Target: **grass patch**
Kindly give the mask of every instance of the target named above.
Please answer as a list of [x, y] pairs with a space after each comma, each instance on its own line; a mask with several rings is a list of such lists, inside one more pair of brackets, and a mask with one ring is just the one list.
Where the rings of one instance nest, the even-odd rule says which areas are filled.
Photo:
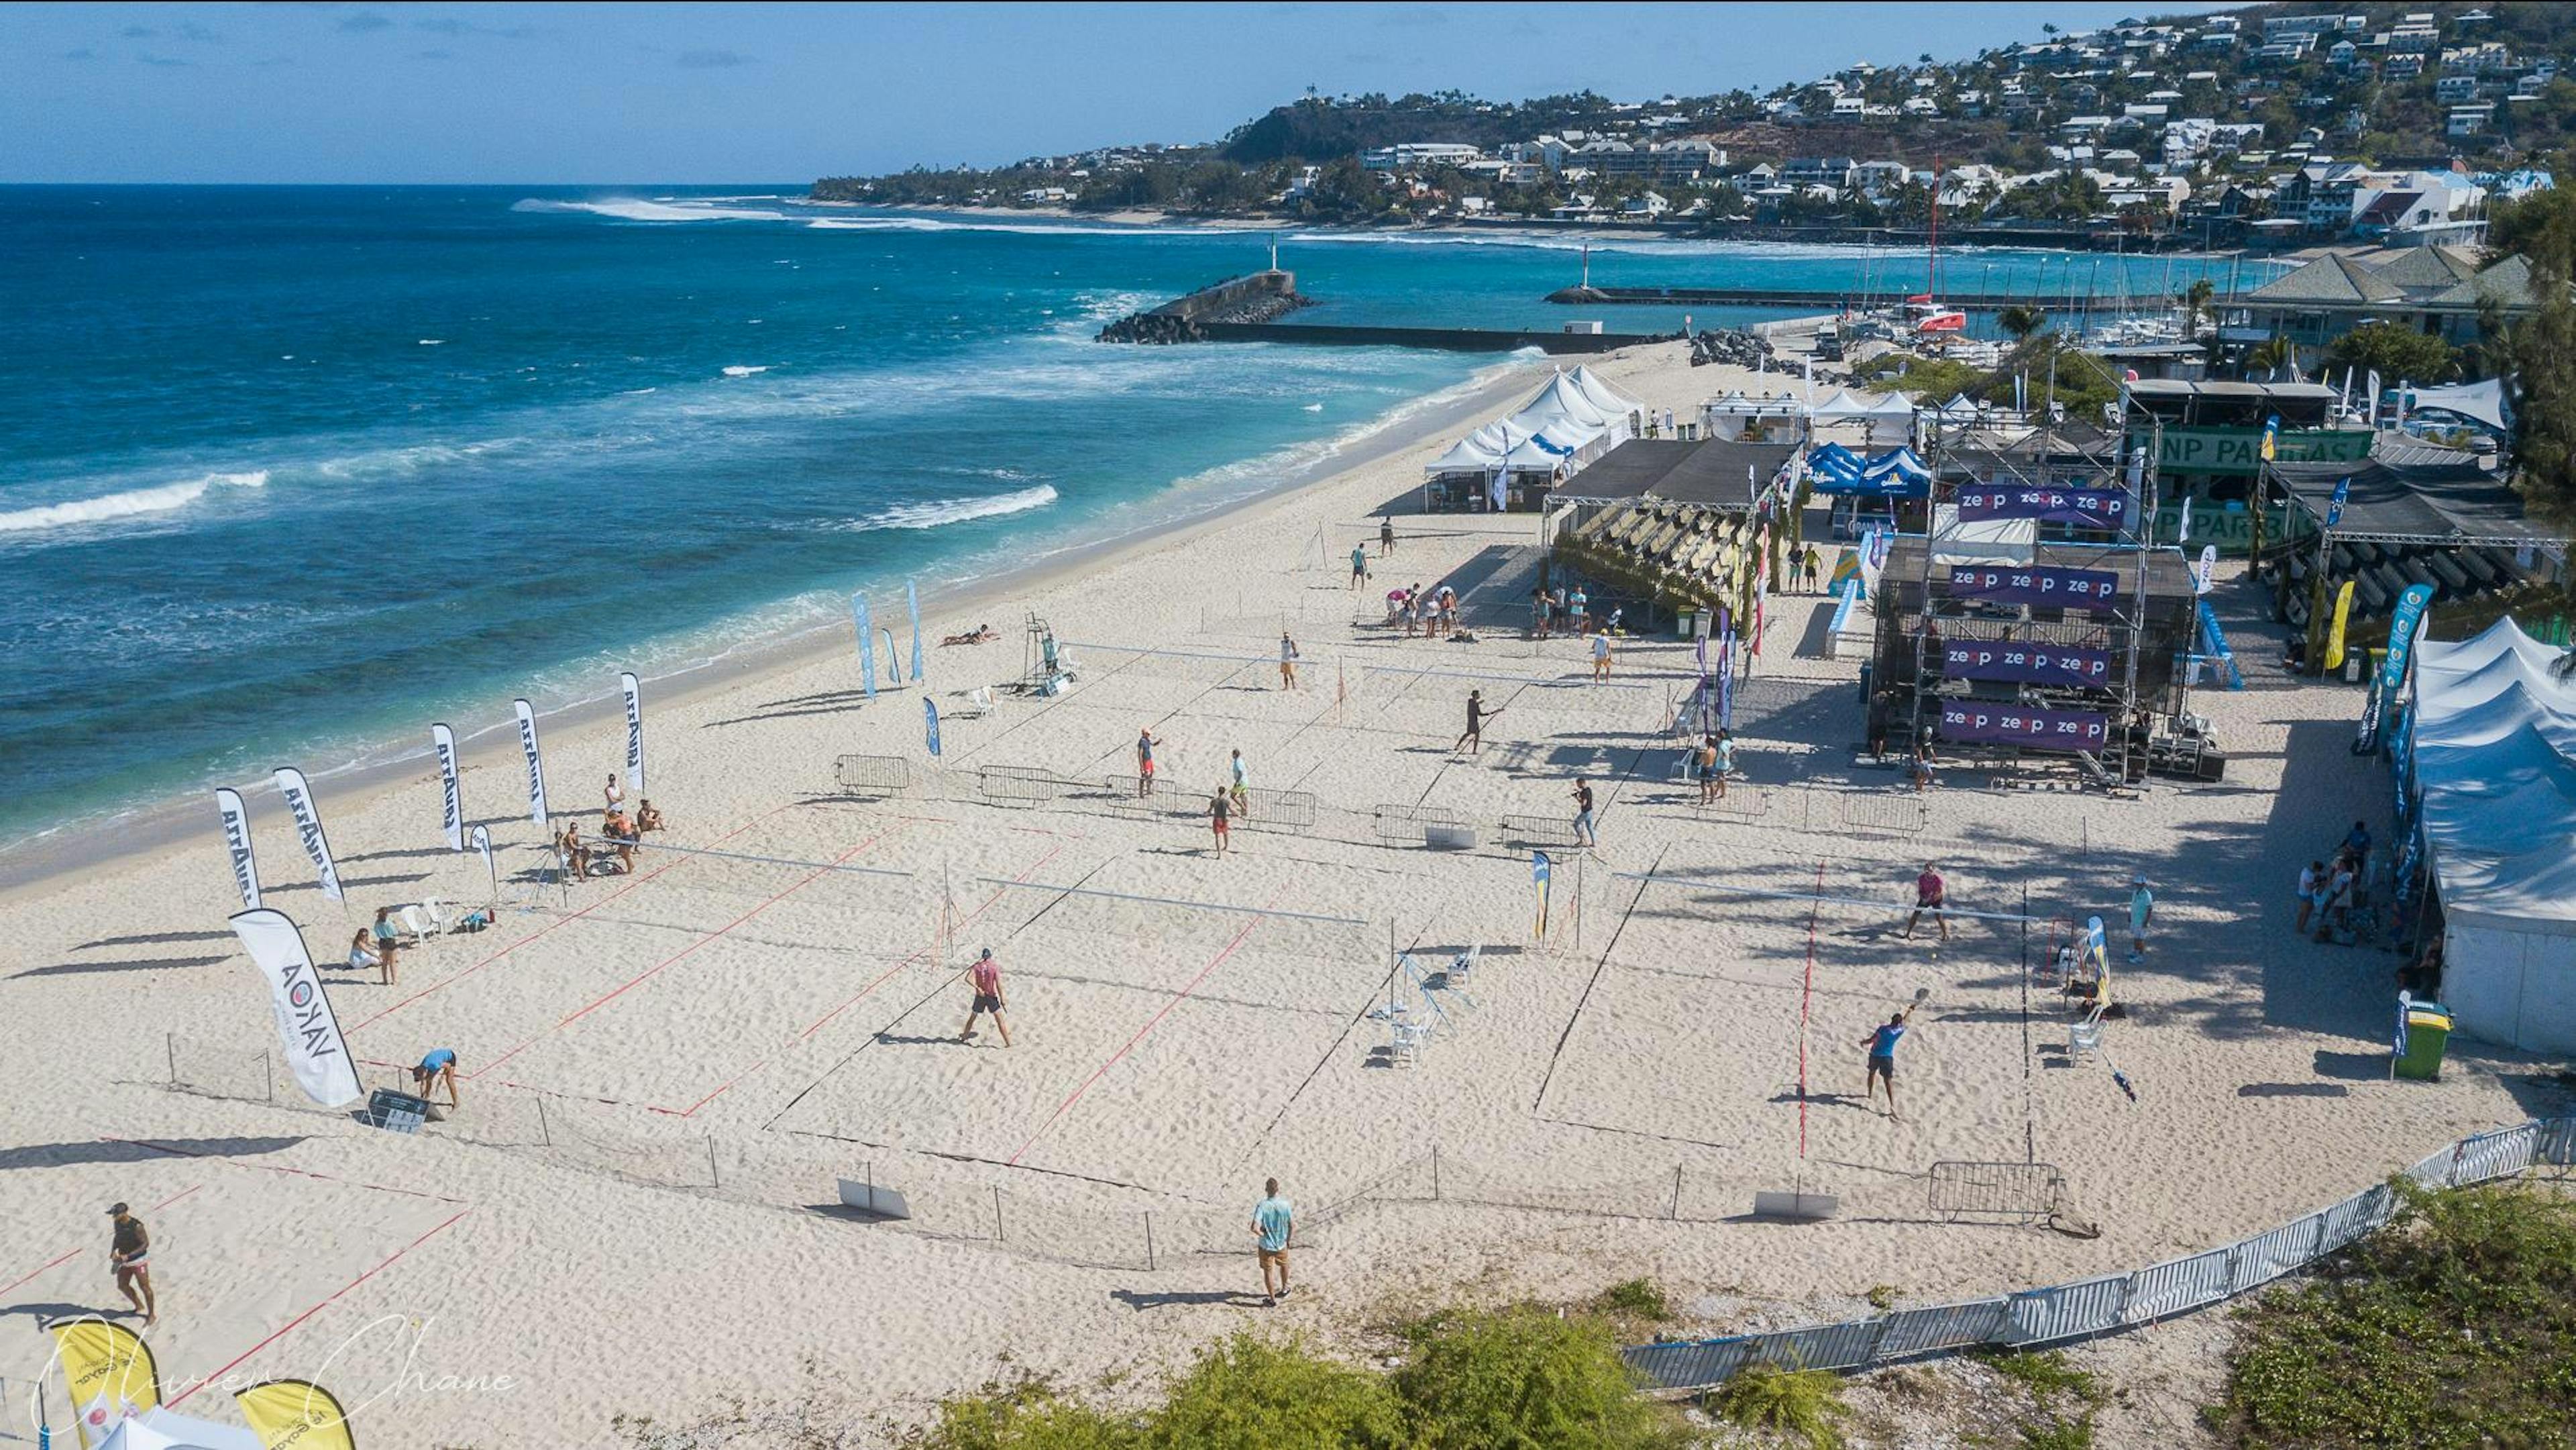
[[1601, 1313], [1620, 1316], [1649, 1323], [1661, 1323], [1673, 1318], [1666, 1295], [1658, 1286], [1646, 1278], [1632, 1278], [1611, 1285], [1598, 1296], [1594, 1306]]
[[1988, 1367], [1999, 1375], [2024, 1387], [2044, 1405], [2052, 1396], [2065, 1395], [2088, 1407], [2100, 1405], [2104, 1393], [2096, 1376], [2069, 1363], [2063, 1354], [2057, 1351], [1993, 1353], [1981, 1356]]
[[2395, 1179], [2400, 1208], [2392, 1224], [2321, 1265], [2316, 1281], [2262, 1297], [2237, 1313], [2242, 1327], [2222, 1400], [2205, 1417], [2223, 1444], [2253, 1450], [2345, 1450], [2349, 1447], [2405, 1446], [2431, 1450], [2493, 1446], [2503, 1450], [2576, 1444], [2576, 1202], [2539, 1186], [2503, 1185], [2434, 1192]]
[[1842, 1427], [1851, 1415], [1841, 1398], [1842, 1382], [1828, 1370], [1787, 1370], [1777, 1366], [1759, 1365], [1744, 1369], [1702, 1397], [1703, 1408], [1735, 1425], [1795, 1437], [1812, 1450], [1838, 1450], [1843, 1443]]

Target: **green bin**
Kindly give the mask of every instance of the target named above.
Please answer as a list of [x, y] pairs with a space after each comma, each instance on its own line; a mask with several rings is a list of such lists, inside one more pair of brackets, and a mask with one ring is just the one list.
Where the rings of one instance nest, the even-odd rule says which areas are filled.
[[2401, 1005], [2399, 1034], [2392, 1063], [2392, 1077], [2430, 1081], [2438, 1079], [2452, 1023], [2451, 1015], [2440, 1004], [2428, 1001], [2414, 1001]]

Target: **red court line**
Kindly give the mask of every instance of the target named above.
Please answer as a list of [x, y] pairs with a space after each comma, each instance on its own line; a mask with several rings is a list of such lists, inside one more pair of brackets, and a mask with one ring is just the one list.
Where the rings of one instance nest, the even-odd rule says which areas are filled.
[[157, 1142], [103, 1137], [99, 1141], [141, 1147], [169, 1155], [223, 1163], [232, 1166], [327, 1182], [342, 1183], [370, 1190], [452, 1204], [466, 1203], [463, 1199], [417, 1190], [343, 1178], [330, 1174], [272, 1164], [242, 1161], [226, 1155], [208, 1154]]
[[566, 1016], [552, 1026], [522, 1042], [465, 1076], [472, 1080], [601, 1007], [761, 913], [877, 843], [895, 828], [889, 826], [843, 853], [827, 866], [818, 868], [715, 931], [702, 936], [649, 969]]
[[1010, 1166], [1017, 1166], [1020, 1159], [1048, 1129], [1122, 1059], [1172, 1010], [1191, 995], [1204, 980], [1235, 951], [1264, 918], [1257, 915], [1172, 998], [1163, 1005], [1134, 1035], [1067, 1097], [1005, 1161]]
[[[83, 1252], [82, 1248], [75, 1248], [58, 1256], [18, 1279], [0, 1287], [0, 1296], [9, 1293]], [[147, 1211], [156, 1212], [198, 1191], [202, 1185], [194, 1185], [157, 1203], [148, 1206]]]
[[[827, 1013], [799, 1034], [798, 1041], [807, 1039], [842, 1011], [864, 999], [905, 968], [927, 954], [925, 948], [907, 955], [870, 982], [858, 993]], [[684, 1109], [648, 1106], [652, 1111], [687, 1118], [765, 1065], [771, 1057], [766, 1055]], [[967, 914], [956, 924], [961, 926], [974, 920], [1002, 897], [1007, 888], [996, 888], [986, 901]], [[1012, 879], [1023, 882], [1062, 849], [1059, 845], [1052, 848]]]
[[[692, 858], [686, 854], [642, 875], [631, 878], [616, 890], [578, 911], [562, 917], [462, 970], [388, 1006], [346, 1028], [345, 1032], [355, 1032], [473, 974], [557, 929], [582, 918]], [[717, 839], [718, 844], [732, 839], [791, 806], [780, 806], [753, 818]]]
[[174, 1406], [212, 1384], [220, 1382], [227, 1373], [299, 1326], [430, 1238], [442, 1232], [473, 1210], [462, 1209], [301, 1313], [277, 1330], [167, 1402]]

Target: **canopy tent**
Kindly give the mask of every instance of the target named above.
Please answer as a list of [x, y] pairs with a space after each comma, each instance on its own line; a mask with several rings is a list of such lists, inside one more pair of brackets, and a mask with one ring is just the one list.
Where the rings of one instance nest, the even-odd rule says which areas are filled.
[[1758, 424], [1766, 434], [1776, 430], [1791, 429], [1806, 412], [1805, 405], [1795, 397], [1787, 394], [1752, 397], [1740, 389], [1703, 402], [1701, 410], [1702, 423], [1710, 437], [1727, 440], [1741, 439], [1749, 425]]
[[1877, 423], [1898, 422], [1911, 423], [1917, 411], [1912, 403], [1899, 394], [1857, 395], [1845, 390], [1810, 410], [1810, 416], [1819, 423], [1862, 421]]
[[1579, 365], [1565, 376], [1586, 400], [1607, 416], [1624, 422], [1630, 414], [1643, 411], [1643, 405], [1618, 392], [1600, 379], [1587, 365]]
[[1855, 494], [1874, 497], [1923, 497], [1929, 493], [1930, 473], [1920, 458], [1907, 448], [1892, 449], [1866, 459], [1837, 443], [1826, 443], [1808, 454], [1808, 477], [1816, 494]]
[[2399, 394], [2408, 412], [2432, 409], [2447, 411], [2486, 425], [2502, 432], [2510, 432], [2512, 428], [2510, 407], [2503, 379], [2490, 379], [2479, 382], [2437, 387], [2408, 387]]
[[1605, 436], [1599, 428], [1586, 429], [1563, 421], [1551, 421], [1537, 428], [1524, 427], [1518, 418], [1489, 423], [1465, 437], [1424, 468], [1430, 476], [1505, 471], [1545, 473], [1576, 468], [1578, 458], [1588, 458]]
[[2576, 1051], [2576, 676], [2561, 677], [2553, 667], [2561, 652], [2530, 638], [2508, 617], [2464, 643], [2423, 642], [2418, 646], [2409, 762], [2429, 871], [2445, 915], [2444, 997], [2462, 1034], [2539, 1053]]
[[1618, 504], [1648, 498], [1733, 511], [1750, 510], [1763, 487], [1794, 461], [1798, 446], [1787, 443], [1749, 443], [1720, 440], [1685, 441], [1632, 439], [1614, 449], [1554, 493], [1559, 502]]
[[2563, 542], [2526, 516], [2522, 499], [2507, 482], [2480, 469], [2473, 461], [2423, 464], [2376, 456], [2359, 463], [2320, 461], [2281, 461], [2264, 465], [2266, 477], [2278, 483], [2292, 505], [2319, 525], [2336, 510], [2331, 497], [2347, 477], [2351, 483], [2333, 532], [2337, 541], [2424, 544], [2483, 544], [2511, 548], [2527, 544]]
[[1525, 431], [1534, 431], [1552, 423], [1570, 423], [1580, 428], [1621, 438], [1627, 434], [1625, 412], [1615, 415], [1594, 404], [1566, 374], [1558, 373], [1506, 421]]
[[2037, 535], [2036, 519], [2005, 519], [1959, 522], [1956, 504], [1936, 504], [1931, 545], [1934, 566], [1957, 564], [2003, 564], [2028, 565], [2033, 561]]
[[1458, 441], [1439, 457], [1425, 466], [1426, 474], [1436, 476], [1490, 471], [1499, 465], [1510, 445], [1502, 438], [1502, 424], [1490, 423]]
[[151, 1407], [118, 1423], [97, 1445], [97, 1450], [263, 1450], [259, 1437], [249, 1430], [174, 1413], [163, 1407]]

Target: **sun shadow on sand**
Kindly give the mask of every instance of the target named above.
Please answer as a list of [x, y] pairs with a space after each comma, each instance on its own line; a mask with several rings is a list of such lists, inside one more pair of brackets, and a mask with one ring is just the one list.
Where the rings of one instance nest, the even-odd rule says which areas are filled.
[[164, 1161], [171, 1157], [234, 1157], [277, 1152], [305, 1141], [302, 1137], [244, 1137], [160, 1140], [151, 1144], [110, 1140], [41, 1144], [0, 1150], [0, 1170], [27, 1168], [51, 1168], [82, 1164], [120, 1164]]
[[103, 938], [84, 943], [74, 949], [83, 951], [115, 946], [157, 944], [211, 940], [232, 940], [234, 935], [229, 931], [176, 931]]
[[230, 960], [230, 954], [108, 962], [77, 962], [33, 968], [10, 974], [9, 979], [66, 975], [179, 969], [216, 964]]
[[1166, 1307], [1194, 1305], [1224, 1305], [1238, 1307], [1262, 1307], [1262, 1296], [1240, 1291], [1179, 1291], [1145, 1292], [1121, 1289], [1112, 1291], [1109, 1298], [1139, 1312]]

